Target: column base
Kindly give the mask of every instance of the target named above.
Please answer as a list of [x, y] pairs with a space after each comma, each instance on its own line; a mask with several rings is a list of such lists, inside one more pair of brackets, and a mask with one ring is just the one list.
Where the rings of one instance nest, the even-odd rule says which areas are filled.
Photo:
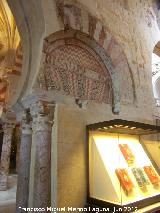
[[8, 188], [8, 176], [6, 175], [0, 174], [0, 191], [6, 191]]

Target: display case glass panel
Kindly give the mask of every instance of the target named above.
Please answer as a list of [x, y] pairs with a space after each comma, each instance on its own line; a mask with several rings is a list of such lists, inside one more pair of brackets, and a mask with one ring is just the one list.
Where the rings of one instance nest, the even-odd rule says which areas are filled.
[[[96, 201], [102, 201], [107, 204], [112, 204], [115, 206], [128, 206], [134, 204], [138, 206], [144, 207], [146, 205], [143, 201], [147, 200], [148, 204], [153, 203], [158, 199], [160, 200], [160, 179], [158, 167], [153, 161], [146, 148], [145, 149], [145, 145], [141, 139], [141, 133], [145, 134], [144, 133], [144, 129], [136, 129], [134, 124], [135, 131], [131, 132], [126, 130], [128, 128], [133, 130], [133, 126], [123, 126], [123, 132], [121, 127], [119, 132], [118, 124], [114, 129], [112, 124], [110, 127], [105, 125], [101, 127], [92, 125], [91, 128], [88, 128], [88, 140], [89, 162], [88, 172], [89, 178], [89, 183], [88, 192], [89, 200]], [[149, 134], [151, 134], [150, 129], [149, 130]]]

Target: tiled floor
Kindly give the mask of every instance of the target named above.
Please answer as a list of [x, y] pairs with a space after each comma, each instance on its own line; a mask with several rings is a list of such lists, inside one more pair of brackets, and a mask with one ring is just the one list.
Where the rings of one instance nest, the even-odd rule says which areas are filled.
[[13, 174], [14, 175], [9, 175], [8, 182], [8, 190], [6, 191], [0, 191], [0, 213], [15, 213], [15, 209], [16, 195], [17, 178], [17, 175]]

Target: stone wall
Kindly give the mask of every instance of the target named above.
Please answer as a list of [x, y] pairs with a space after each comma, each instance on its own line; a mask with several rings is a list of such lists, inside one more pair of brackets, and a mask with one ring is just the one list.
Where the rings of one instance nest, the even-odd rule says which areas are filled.
[[[127, 102], [131, 96], [130, 89], [130, 81], [126, 81], [129, 77], [126, 71], [129, 64], [131, 77], [134, 84], [134, 92], [136, 99], [138, 105], [148, 105], [148, 110], [153, 110], [149, 107], [153, 99], [151, 80], [151, 54], [156, 43], [158, 42], [160, 34], [157, 22], [157, 11], [156, 4], [152, 5], [154, 1], [150, 0], [121, 0], [117, 1], [107, 0], [96, 1], [88, 0], [89, 1], [81, 0], [61, 0], [57, 1], [47, 0], [41, 0], [35, 5], [34, 1], [30, 1], [29, 6], [24, 3], [21, 6], [17, 1], [14, 5], [12, 1], [8, 1], [14, 15], [21, 35], [24, 57], [22, 71], [22, 77], [15, 95], [12, 98], [11, 104], [14, 104], [20, 94], [20, 98], [31, 91], [32, 85], [34, 84], [38, 70], [40, 65], [39, 60], [41, 56], [42, 39], [51, 34], [69, 27], [80, 30], [90, 35], [102, 45], [107, 45], [110, 41], [109, 50], [111, 56], [123, 61], [122, 58], [126, 57], [128, 65], [123, 63], [119, 68], [123, 73], [121, 76], [121, 82], [126, 82], [120, 86], [122, 86], [121, 90], [123, 91], [122, 98]], [[105, 41], [106, 36], [107, 34], [107, 40]]]
[[95, 1], [95, 6], [90, 0], [86, 2], [87, 1], [83, 0], [79, 2], [90, 10], [92, 14], [95, 14], [97, 18], [101, 19], [107, 28], [121, 46], [126, 56], [134, 77], [138, 105], [147, 105], [148, 110], [153, 110], [150, 108], [153, 96], [152, 92], [151, 75], [151, 56], [153, 49], [159, 38], [160, 33], [158, 27], [157, 22], [156, 15], [153, 9], [152, 1], [149, 0], [145, 1], [134, 0], [136, 1], [128, 0], [124, 5], [124, 1], [113, 1], [109, 0]]
[[[81, 109], [75, 104], [71, 105], [59, 104], [57, 114], [57, 166], [57, 173], [56, 177], [57, 185], [57, 197], [53, 202], [59, 207], [70, 206], [81, 207], [85, 205], [86, 201], [86, 152], [85, 129], [86, 125], [92, 123], [118, 118], [148, 123], [155, 123], [152, 116], [158, 113], [153, 106], [153, 101], [151, 63], [151, 56], [153, 49], [159, 38], [160, 34], [156, 20], [156, 16], [152, 7], [152, 0], [146, 0], [142, 1], [138, 0], [132, 1], [133, 0], [123, 1], [104, 0], [98, 1], [99, 0], [56, 1], [52, 2], [48, 0], [43, 3], [44, 14], [46, 25], [46, 37], [58, 31], [70, 28], [80, 31], [87, 34], [91, 37], [103, 47], [111, 58], [113, 62], [117, 62], [117, 71], [120, 72], [121, 92], [121, 109], [119, 115], [113, 115], [111, 105], [103, 103], [96, 103], [90, 100], [86, 105], [86, 109]], [[50, 5], [48, 14], [48, 5]], [[55, 22], [51, 22], [54, 18]]]
[[[118, 63], [117, 69], [120, 74], [121, 90], [121, 101], [127, 104], [133, 103], [135, 99], [135, 107], [147, 107], [148, 112], [152, 110], [153, 96], [151, 78], [151, 56], [153, 49], [159, 38], [160, 32], [157, 23], [156, 14], [151, 0], [143, 1], [135, 0], [137, 1], [109, 1], [111, 0], [103, 1], [85, 1], [81, 0], [77, 1], [69, 0], [71, 1], [48, 1], [42, 2], [46, 28], [46, 36], [50, 35], [57, 31], [70, 28], [82, 31], [92, 37], [107, 51], [107, 53], [111, 58], [114, 63]], [[54, 19], [54, 22], [50, 22]]]
[[[37, 86], [43, 90], [54, 90], [59, 91], [63, 94], [83, 100], [94, 100], [97, 102], [112, 103], [112, 81], [108, 70], [103, 62], [101, 58], [92, 48], [93, 45], [85, 44], [83, 40], [77, 39], [78, 35], [84, 37], [86, 36], [81, 34], [76, 31], [71, 30], [67, 32], [61, 31], [48, 37], [44, 45], [45, 61], [39, 74], [37, 80]], [[93, 40], [89, 40], [89, 41], [93, 43]]]
[[[56, 125], [57, 131], [57, 136], [53, 142], [55, 149], [53, 153], [58, 158], [53, 160], [53, 164], [57, 167], [57, 172], [51, 175], [54, 180], [53, 186], [57, 188], [57, 195], [53, 191], [52, 203], [57, 204], [58, 207], [70, 206], [81, 207], [85, 205], [86, 201], [86, 152], [85, 129], [86, 125], [92, 123], [118, 118], [148, 123], [155, 123], [153, 117], [157, 112], [152, 105], [153, 101], [151, 63], [151, 55], [154, 47], [160, 38], [160, 34], [156, 20], [156, 16], [153, 9], [151, 0], [100, 0], [76, 0], [78, 1], [70, 0], [66, 1], [60, 0], [56, 1], [48, 0], [41, 0], [45, 24], [45, 33], [44, 38], [48, 38], [53, 39], [56, 32], [72, 29], [80, 31], [85, 34], [90, 38], [97, 42], [111, 60], [114, 66], [114, 72], [119, 73], [119, 77], [121, 100], [121, 107], [119, 116], [112, 113], [112, 107], [108, 100], [104, 103], [97, 103], [92, 100], [88, 100], [85, 105], [86, 109], [78, 107], [72, 99], [72, 104], [58, 104]], [[45, 91], [44, 96], [54, 93], [56, 86], [57, 80], [53, 80], [56, 77], [54, 72], [52, 78], [46, 80], [46, 89], [42, 84], [41, 90]], [[33, 90], [37, 90], [37, 80], [42, 76], [38, 75], [35, 79], [34, 69], [29, 71], [32, 72], [33, 79], [29, 85], [34, 85]], [[44, 63], [47, 64], [46, 56], [43, 51], [41, 63], [41, 68], [43, 68]], [[49, 46], [54, 58], [61, 49], [52, 51], [53, 45]], [[47, 67], [42, 71], [47, 73]], [[72, 98], [76, 97], [71, 93]], [[62, 101], [65, 102], [65, 95]], [[52, 99], [58, 102], [59, 99]], [[63, 46], [63, 50], [68, 48]], [[55, 72], [55, 68], [51, 70]], [[42, 81], [45, 79], [43, 76]], [[53, 74], [51, 71], [49, 74]]]
[[[113, 90], [118, 90], [122, 102], [128, 104], [133, 104], [136, 98], [135, 84], [133, 75], [124, 53], [120, 45], [116, 41], [114, 37], [106, 27], [101, 20], [89, 13], [86, 8], [76, 4], [70, 1], [56, 1], [56, 12], [57, 16], [56, 20], [59, 24], [60, 28], [65, 31], [60, 33], [60, 31], [53, 33], [46, 38], [47, 43], [44, 43], [44, 52], [46, 55], [45, 61], [47, 61], [48, 55], [54, 59], [54, 52], [58, 46], [62, 49], [63, 44], [65, 45], [73, 43], [73, 40], [76, 39], [74, 43], [74, 47], [78, 48], [79, 46], [82, 48], [82, 45], [79, 45], [82, 40], [86, 45], [83, 49], [87, 49], [87, 44], [90, 47], [98, 54], [101, 55], [102, 61], [104, 63], [104, 54], [108, 61], [107, 68], [111, 76], [112, 81], [113, 85], [112, 86]], [[68, 38], [67, 31], [73, 30], [73, 28], [78, 35], [72, 37], [70, 42]], [[71, 58], [74, 59], [75, 57], [74, 53], [70, 53]], [[80, 66], [86, 66], [84, 59]], [[70, 61], [67, 60], [67, 66], [69, 66]], [[82, 34], [86, 35], [86, 38], [81, 36]], [[91, 53], [91, 49], [87, 51]], [[54, 82], [54, 80], [50, 79], [50, 81]], [[42, 70], [44, 69], [42, 63]], [[118, 81], [115, 84], [114, 81]], [[119, 89], [115, 88], [119, 86]], [[125, 76], [125, 81], [123, 80]], [[43, 83], [45, 81], [42, 79]], [[66, 82], [68, 81], [66, 78]]]

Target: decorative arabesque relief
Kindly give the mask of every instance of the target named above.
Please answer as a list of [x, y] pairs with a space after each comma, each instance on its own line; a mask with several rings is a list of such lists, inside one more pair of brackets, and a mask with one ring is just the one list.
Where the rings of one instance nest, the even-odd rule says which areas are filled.
[[60, 91], [64, 94], [69, 96], [74, 97], [80, 100], [94, 100], [98, 102], [111, 103], [112, 97], [111, 79], [102, 62], [96, 53], [90, 48], [85, 45], [80, 41], [72, 39], [66, 39], [58, 40], [53, 43], [48, 42], [45, 47], [45, 52], [46, 56], [44, 65], [38, 77], [39, 84], [41, 89], [54, 90]]
[[130, 69], [126, 58], [121, 48], [110, 33], [99, 20], [80, 7], [67, 3], [63, 1], [57, 1], [57, 15], [64, 30], [55, 33], [46, 38], [44, 44], [45, 62], [38, 77], [38, 84], [42, 89], [49, 90], [47, 89], [61, 91], [65, 94], [84, 100], [94, 100], [97, 102], [112, 103], [114, 113], [119, 113], [120, 109], [120, 102], [127, 104], [133, 104], [135, 97], [135, 91], [132, 73]]

